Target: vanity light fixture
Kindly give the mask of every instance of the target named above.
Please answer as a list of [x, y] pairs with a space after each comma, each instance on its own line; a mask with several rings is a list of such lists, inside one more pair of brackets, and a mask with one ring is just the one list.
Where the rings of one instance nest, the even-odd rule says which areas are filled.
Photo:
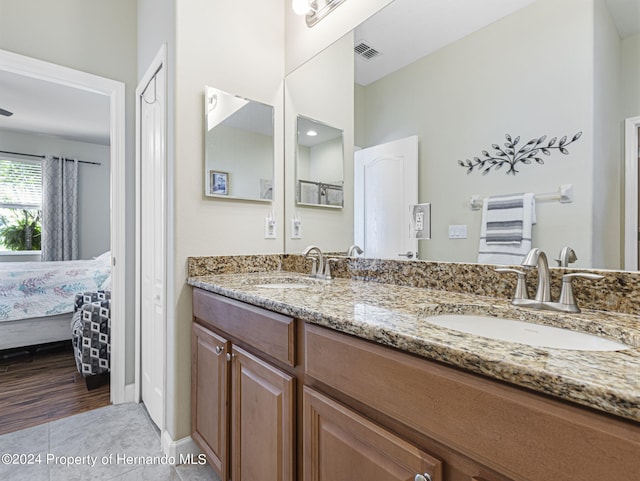
[[295, 13], [300, 16], [304, 15], [305, 17], [307, 26], [312, 27], [346, 0], [292, 0], [292, 7]]

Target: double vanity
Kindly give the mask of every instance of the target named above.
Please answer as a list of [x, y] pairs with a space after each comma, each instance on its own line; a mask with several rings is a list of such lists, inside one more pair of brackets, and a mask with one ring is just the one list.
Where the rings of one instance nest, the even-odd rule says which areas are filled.
[[[192, 421], [193, 436], [223, 480], [444, 480], [448, 481], [565, 480], [633, 480], [640, 474], [640, 319], [632, 313], [590, 308], [600, 306], [584, 301], [580, 313], [528, 309], [512, 305], [506, 291], [491, 292], [492, 296], [471, 294], [467, 281], [472, 277], [487, 290], [481, 268], [468, 265], [344, 258], [334, 261], [331, 280], [310, 277], [311, 261], [296, 255], [190, 258], [188, 284], [193, 286]], [[603, 280], [575, 283], [579, 302], [587, 285], [596, 291], [620, 281], [605, 271]], [[513, 294], [514, 287], [506, 277], [485, 271]], [[552, 289], [555, 297], [563, 270], [553, 269]], [[611, 305], [613, 298], [605, 296], [600, 302]]]

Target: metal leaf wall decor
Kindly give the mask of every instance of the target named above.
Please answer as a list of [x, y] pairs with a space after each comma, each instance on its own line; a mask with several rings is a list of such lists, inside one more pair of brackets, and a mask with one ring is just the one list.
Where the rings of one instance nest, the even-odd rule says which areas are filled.
[[508, 134], [504, 135], [507, 141], [502, 148], [497, 144], [492, 144], [493, 154], [483, 149], [481, 157], [473, 157], [473, 160], [467, 159], [464, 161], [458, 159], [458, 164], [467, 169], [467, 175], [476, 169], [481, 170], [483, 175], [488, 174], [491, 169], [498, 170], [504, 166], [508, 166], [506, 173], [514, 175], [520, 172], [515, 168], [518, 163], [530, 164], [534, 161], [539, 164], [544, 164], [542, 155], [550, 156], [554, 149], [565, 155], [570, 154], [566, 147], [581, 138], [582, 132], [578, 132], [569, 140], [567, 136], [563, 136], [559, 141], [555, 136], [546, 143], [547, 135], [532, 139], [519, 148], [520, 136], [513, 138]]

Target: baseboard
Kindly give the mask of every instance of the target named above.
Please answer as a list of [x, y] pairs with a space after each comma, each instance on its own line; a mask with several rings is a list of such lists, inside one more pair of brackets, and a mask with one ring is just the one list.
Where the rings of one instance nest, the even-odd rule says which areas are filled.
[[185, 437], [178, 440], [174, 441], [166, 430], [162, 432], [161, 441], [163, 453], [171, 459], [175, 459], [175, 464], [202, 464], [198, 462], [201, 451], [190, 436]]

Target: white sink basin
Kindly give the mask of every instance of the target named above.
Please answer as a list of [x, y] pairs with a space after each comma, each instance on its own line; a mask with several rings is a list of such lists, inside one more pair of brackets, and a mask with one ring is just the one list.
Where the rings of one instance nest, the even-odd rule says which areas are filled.
[[273, 289], [301, 289], [314, 287], [312, 285], [300, 283], [266, 283], [264, 284], [256, 284], [255, 287]]
[[615, 351], [631, 349], [630, 346], [606, 339], [598, 336], [565, 329], [531, 323], [510, 319], [506, 319], [487, 316], [450, 314], [452, 315], [441, 315], [425, 318], [426, 322], [450, 329], [497, 340], [513, 342], [539, 347], [569, 350], [600, 351]]

